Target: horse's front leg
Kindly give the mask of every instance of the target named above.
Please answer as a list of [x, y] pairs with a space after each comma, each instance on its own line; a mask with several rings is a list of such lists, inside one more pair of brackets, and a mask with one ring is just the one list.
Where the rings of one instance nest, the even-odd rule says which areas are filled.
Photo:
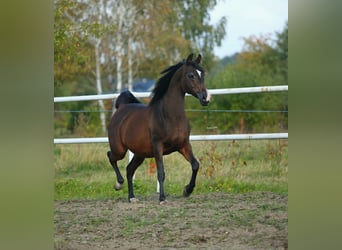
[[199, 167], [199, 163], [198, 162], [194, 156], [192, 150], [191, 144], [189, 142], [184, 146], [186, 147], [181, 148], [179, 151], [191, 165], [192, 169], [192, 175], [189, 184], [185, 186], [185, 188], [183, 194], [184, 197], [189, 197], [190, 195], [193, 191], [196, 184], [196, 179]]
[[159, 184], [159, 198], [160, 204], [163, 204], [165, 201], [164, 185], [165, 175], [164, 167], [163, 162], [163, 148], [162, 143], [158, 142], [157, 142], [153, 144], [154, 151], [154, 155], [157, 167], [157, 177]]

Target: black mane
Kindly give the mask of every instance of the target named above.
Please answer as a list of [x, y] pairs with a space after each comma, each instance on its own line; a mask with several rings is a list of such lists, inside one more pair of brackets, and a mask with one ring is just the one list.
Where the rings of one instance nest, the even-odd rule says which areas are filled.
[[152, 92], [153, 97], [152, 98], [149, 105], [152, 105], [161, 99], [167, 91], [172, 77], [179, 68], [183, 65], [184, 65], [184, 62], [179, 62], [178, 64], [171, 66], [162, 71], [161, 74], [165, 74], [163, 76], [159, 78]]

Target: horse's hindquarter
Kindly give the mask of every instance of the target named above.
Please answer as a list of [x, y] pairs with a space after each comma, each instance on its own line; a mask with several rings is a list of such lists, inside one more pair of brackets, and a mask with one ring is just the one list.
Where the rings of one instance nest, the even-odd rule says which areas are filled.
[[149, 108], [145, 105], [141, 104], [130, 104], [124, 106], [122, 111], [119, 110], [125, 114], [121, 122], [119, 132], [120, 130], [120, 136], [121, 142], [125, 147], [131, 151], [136, 154], [145, 157], [151, 157], [153, 152], [150, 135], [149, 121], [150, 117], [150, 112]]

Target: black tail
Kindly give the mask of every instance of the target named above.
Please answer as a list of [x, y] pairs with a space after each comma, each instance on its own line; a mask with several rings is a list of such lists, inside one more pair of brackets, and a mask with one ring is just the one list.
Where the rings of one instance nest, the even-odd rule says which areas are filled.
[[126, 90], [127, 91], [123, 91], [118, 97], [115, 103], [115, 106], [117, 110], [121, 104], [136, 103], [141, 103], [130, 91]]

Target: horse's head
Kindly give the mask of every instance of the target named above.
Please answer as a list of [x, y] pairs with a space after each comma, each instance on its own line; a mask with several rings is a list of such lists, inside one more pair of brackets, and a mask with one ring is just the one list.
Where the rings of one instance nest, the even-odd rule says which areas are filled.
[[199, 99], [201, 105], [206, 106], [209, 104], [211, 97], [210, 92], [209, 94], [204, 84], [205, 74], [204, 69], [201, 67], [199, 65], [201, 61], [201, 55], [199, 54], [197, 58], [193, 62], [193, 54], [190, 54], [184, 63], [184, 66], [182, 67], [183, 71], [182, 77], [183, 79], [181, 82], [183, 90], [187, 93], [190, 94]]

